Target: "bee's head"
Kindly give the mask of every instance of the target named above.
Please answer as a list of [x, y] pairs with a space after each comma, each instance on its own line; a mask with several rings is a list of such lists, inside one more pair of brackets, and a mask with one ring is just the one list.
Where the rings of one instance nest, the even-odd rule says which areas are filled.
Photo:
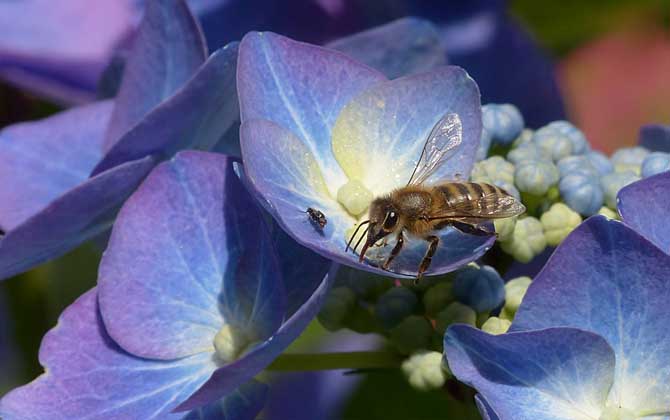
[[368, 248], [381, 239], [395, 231], [399, 223], [399, 214], [389, 198], [384, 197], [374, 200], [371, 204], [369, 210], [369, 226], [367, 230], [367, 238], [359, 257], [359, 261], [363, 261], [366, 252]]

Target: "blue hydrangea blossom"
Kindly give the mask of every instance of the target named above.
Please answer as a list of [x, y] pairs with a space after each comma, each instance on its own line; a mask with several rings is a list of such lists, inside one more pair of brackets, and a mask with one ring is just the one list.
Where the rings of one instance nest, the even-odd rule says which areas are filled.
[[[290, 244], [281, 256], [256, 203], [243, 186], [234, 168], [234, 160], [223, 155], [200, 152], [181, 152], [172, 160], [157, 166], [121, 210], [101, 265], [98, 288], [88, 292], [63, 313], [59, 325], [44, 338], [40, 359], [47, 372], [28, 385], [14, 390], [0, 401], [0, 414], [4, 419], [129, 418], [157, 419], [172, 418], [253, 418], [263, 405], [267, 387], [251, 380], [295, 339], [315, 315], [324, 298], [334, 273], [328, 273], [330, 264], [304, 248]], [[296, 264], [309, 259], [315, 263]], [[188, 410], [203, 410], [189, 415]]]
[[[428, 180], [466, 178], [471, 170], [481, 131], [481, 113], [477, 86], [461, 68], [449, 67], [388, 81], [383, 75], [334, 51], [301, 43], [270, 33], [250, 33], [241, 42], [238, 69], [238, 84], [242, 125], [240, 133], [245, 171], [260, 200], [283, 227], [300, 243], [331, 259], [359, 268], [389, 275], [376, 267], [392, 245], [375, 248], [365, 264], [358, 263], [358, 256], [345, 252], [345, 246], [355, 227], [365, 216], [365, 210], [372, 199], [407, 183], [429, 132], [437, 121], [448, 112], [458, 113], [463, 127], [463, 143], [458, 153]], [[444, 273], [477, 258], [491, 246], [493, 238], [474, 237], [447, 228], [442, 236], [443, 247], [439, 248], [428, 274]], [[424, 241], [410, 240], [390, 269], [400, 275], [414, 275], [426, 248]], [[330, 221], [323, 231], [315, 229], [303, 216], [307, 207], [318, 208]]]
[[604, 419], [637, 418], [662, 419], [670, 415], [670, 342], [664, 328], [670, 320], [667, 308], [670, 290], [666, 277], [670, 271], [670, 257], [637, 233], [620, 222], [596, 216], [583, 223], [558, 247], [543, 270], [531, 283], [508, 334], [491, 336], [467, 326], [454, 326], [445, 335], [445, 354], [454, 375], [480, 392], [480, 405], [491, 419]]
[[236, 45], [225, 47], [208, 57], [200, 28], [183, 1], [161, 1], [150, 2], [126, 67], [119, 95], [115, 101], [105, 101], [69, 110], [41, 121], [13, 125], [0, 132], [0, 176], [3, 180], [0, 190], [0, 228], [8, 233], [0, 241], [0, 278], [6, 278], [64, 253], [85, 241], [109, 229], [118, 208], [155, 164], [184, 148], [211, 148], [238, 118], [235, 84]]

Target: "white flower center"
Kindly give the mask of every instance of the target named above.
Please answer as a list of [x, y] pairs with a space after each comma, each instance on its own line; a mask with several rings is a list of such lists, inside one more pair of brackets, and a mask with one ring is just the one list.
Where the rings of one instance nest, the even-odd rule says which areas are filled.
[[337, 199], [339, 203], [343, 205], [350, 214], [355, 217], [359, 217], [368, 207], [373, 198], [372, 194], [359, 180], [351, 180], [339, 188], [337, 194]]
[[638, 417], [630, 410], [626, 408], [621, 407], [617, 404], [613, 405], [607, 405], [601, 414], [598, 420], [634, 420]]
[[226, 323], [214, 338], [214, 346], [217, 355], [220, 360], [226, 363], [232, 362], [238, 358], [251, 343], [252, 339], [243, 331]]

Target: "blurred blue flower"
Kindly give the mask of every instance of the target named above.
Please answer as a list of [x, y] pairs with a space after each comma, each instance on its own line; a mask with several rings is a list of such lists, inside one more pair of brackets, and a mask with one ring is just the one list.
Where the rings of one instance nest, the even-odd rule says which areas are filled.
[[604, 193], [598, 178], [589, 174], [577, 171], [562, 177], [559, 183], [559, 190], [562, 198], [570, 207], [582, 215], [589, 216], [597, 213], [604, 203]]
[[639, 135], [639, 145], [651, 151], [663, 152], [670, 153], [670, 126], [658, 124], [650, 124], [641, 127]]
[[458, 301], [473, 308], [477, 312], [483, 312], [492, 310], [500, 306], [504, 302], [505, 296], [504, 282], [496, 270], [490, 266], [468, 266], [457, 271], [453, 283], [453, 293]]
[[483, 128], [491, 135], [493, 143], [497, 143], [503, 145], [509, 145], [520, 135], [524, 127], [524, 122], [523, 117], [518, 109], [514, 105], [508, 104], [487, 104], [482, 107]]
[[[250, 30], [269, 30], [300, 40], [321, 44], [408, 16], [416, 16], [431, 20], [438, 28], [433, 34], [413, 40], [411, 35], [396, 32], [397, 48], [410, 46], [414, 51], [432, 49], [441, 51], [439, 60], [446, 60], [467, 69], [479, 83], [485, 102], [508, 102], [519, 106], [530, 126], [536, 127], [564, 116], [563, 106], [550, 60], [540, 50], [531, 37], [505, 12], [505, 1], [489, 1], [463, 2], [388, 0], [370, 3], [308, 0], [285, 2], [274, 0], [187, 0], [202, 24], [209, 46], [213, 50], [239, 39]], [[1, 2], [0, 7], [0, 25], [3, 29], [3, 38], [0, 42], [0, 77], [38, 93], [66, 103], [80, 103], [95, 98], [97, 86], [109, 62], [112, 75], [134, 42], [137, 24], [148, 0], [99, 0], [97, 7], [91, 8], [88, 2], [80, 0], [61, 0], [58, 5], [44, 0], [24, 0], [19, 2]], [[413, 60], [394, 59], [398, 71]], [[368, 52], [385, 49], [369, 46]], [[381, 41], [384, 47], [394, 45], [387, 41]], [[385, 54], [372, 54], [380, 58]]]
[[44, 338], [40, 358], [47, 372], [33, 382], [11, 392], [0, 401], [0, 413], [4, 419], [49, 418], [140, 418], [144, 419], [191, 418], [175, 412], [201, 409], [203, 418], [252, 419], [263, 405], [267, 387], [253, 380], [299, 335], [315, 315], [323, 301], [336, 267], [304, 248], [292, 244], [287, 262], [278, 255], [273, 241], [260, 209], [236, 175], [233, 158], [205, 152], [181, 152], [172, 160], [157, 166], [121, 209], [100, 267], [98, 287], [83, 296], [63, 313], [59, 325]]
[[119, 93], [115, 101], [104, 101], [66, 111], [41, 121], [13, 125], [0, 132], [0, 139], [4, 146], [0, 153], [0, 228], [8, 233], [0, 240], [0, 280], [24, 271], [35, 265], [60, 255], [109, 229], [120, 206], [157, 162], [184, 148], [212, 148], [239, 116], [235, 87], [236, 45], [225, 47], [209, 57], [198, 25], [182, 1], [161, 0], [151, 2], [136, 37], [134, 48], [128, 59]]
[[511, 419], [601, 419], [666, 418], [670, 413], [670, 340], [664, 328], [670, 321], [667, 305], [670, 295], [667, 277], [670, 270], [670, 257], [624, 224], [597, 215], [583, 223], [558, 247], [543, 270], [531, 283], [508, 334], [492, 336], [465, 325], [451, 327], [445, 337], [445, 353], [451, 370], [457, 378], [477, 389], [484, 404], [480, 404], [490, 418]]
[[664, 172], [670, 170], [670, 153], [662, 152], [652, 152], [646, 156], [642, 163], [641, 174], [644, 178]]
[[[329, 258], [357, 268], [389, 275], [378, 266], [387, 256], [392, 244], [376, 247], [366, 254], [367, 263], [359, 263], [356, 254], [344, 252], [346, 245], [373, 198], [406, 184], [419, 157], [428, 134], [438, 120], [447, 113], [456, 113], [461, 121], [463, 142], [457, 154], [432, 175], [427, 181], [469, 176], [481, 134], [481, 113], [477, 86], [461, 68], [443, 67], [434, 71], [387, 81], [383, 75], [349, 58], [331, 50], [296, 42], [273, 33], [250, 33], [241, 42], [238, 69], [238, 84], [242, 124], [240, 135], [245, 171], [260, 200], [288, 233], [302, 244]], [[466, 235], [447, 228], [441, 236], [441, 243], [428, 274], [437, 274], [452, 270], [479, 257], [490, 247], [493, 238]], [[426, 249], [426, 242], [409, 238], [403, 250], [393, 262], [390, 269], [397, 275], [414, 275]], [[316, 229], [303, 218], [307, 207], [319, 208], [330, 220], [323, 230]]]

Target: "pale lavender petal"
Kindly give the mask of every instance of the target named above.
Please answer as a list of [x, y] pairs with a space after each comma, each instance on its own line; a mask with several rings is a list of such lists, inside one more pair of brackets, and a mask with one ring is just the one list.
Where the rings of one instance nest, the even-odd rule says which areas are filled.
[[184, 0], [154, 0], [148, 2], [142, 22], [139, 27], [131, 52], [126, 63], [123, 79], [105, 141], [105, 150], [109, 150], [119, 139], [122, 135], [136, 124], [153, 108], [169, 97], [186, 83], [207, 58], [207, 48], [199, 25], [191, 13]]
[[101, 148], [105, 130], [112, 108], [112, 102], [105, 101], [90, 105], [72, 109], [39, 121], [16, 124], [0, 130], [0, 226], [6, 231], [11, 230], [42, 210], [51, 202], [73, 188], [84, 182], [102, 155]]
[[118, 210], [126, 199], [135, 189], [155, 164], [152, 158], [147, 158], [127, 163], [102, 173], [71, 189], [0, 239], [0, 279], [5, 279], [29, 269], [36, 265], [62, 255], [86, 241], [95, 237], [110, 228]]
[[40, 361], [46, 372], [32, 382], [9, 393], [0, 402], [0, 415], [7, 420], [23, 420], [116, 419], [120, 420], [143, 419], [181, 419], [184, 415], [171, 413], [177, 404], [183, 401], [207, 379], [214, 367], [209, 353], [169, 362], [141, 359], [130, 355], [117, 346], [107, 334], [98, 311], [96, 290], [93, 289], [82, 296], [61, 315], [58, 325], [44, 337], [40, 351]]
[[331, 130], [342, 107], [353, 97], [365, 89], [385, 79], [382, 74], [338, 52], [320, 47], [299, 42], [268, 32], [262, 33], [253, 32], [246, 35], [241, 42], [237, 76], [242, 122], [253, 119], [267, 119], [292, 132], [313, 155], [329, 183], [340, 185], [345, 182], [344, 176], [331, 151]]
[[235, 74], [237, 55], [237, 44], [234, 43], [216, 51], [184, 86], [178, 89], [174, 95], [153, 109], [136, 125], [127, 132], [113, 145], [104, 158], [95, 168], [94, 173], [98, 173], [124, 162], [152, 155], [162, 158], [169, 158], [181, 149], [191, 149], [210, 150], [216, 144], [239, 118], [239, 113], [235, 82]]
[[212, 348], [215, 335], [227, 322], [242, 329], [256, 340], [264, 340], [278, 329], [284, 316], [285, 300], [279, 269], [260, 211], [233, 171], [232, 159], [220, 154], [197, 152], [181, 152], [172, 160], [159, 165], [126, 203], [118, 216], [108, 248], [101, 263], [99, 283], [101, 311], [109, 333], [121, 347], [135, 355], [160, 359], [183, 357]]
[[617, 197], [617, 207], [624, 223], [631, 227], [644, 236], [665, 252], [670, 254], [670, 224], [664, 222], [670, 214], [670, 172], [665, 172], [633, 183], [621, 189]]
[[412, 17], [406, 17], [347, 37], [341, 38], [326, 45], [329, 48], [336, 49], [361, 62], [384, 73], [387, 77], [392, 79], [398, 77], [427, 71], [446, 63], [446, 52], [437, 28], [430, 21]]

